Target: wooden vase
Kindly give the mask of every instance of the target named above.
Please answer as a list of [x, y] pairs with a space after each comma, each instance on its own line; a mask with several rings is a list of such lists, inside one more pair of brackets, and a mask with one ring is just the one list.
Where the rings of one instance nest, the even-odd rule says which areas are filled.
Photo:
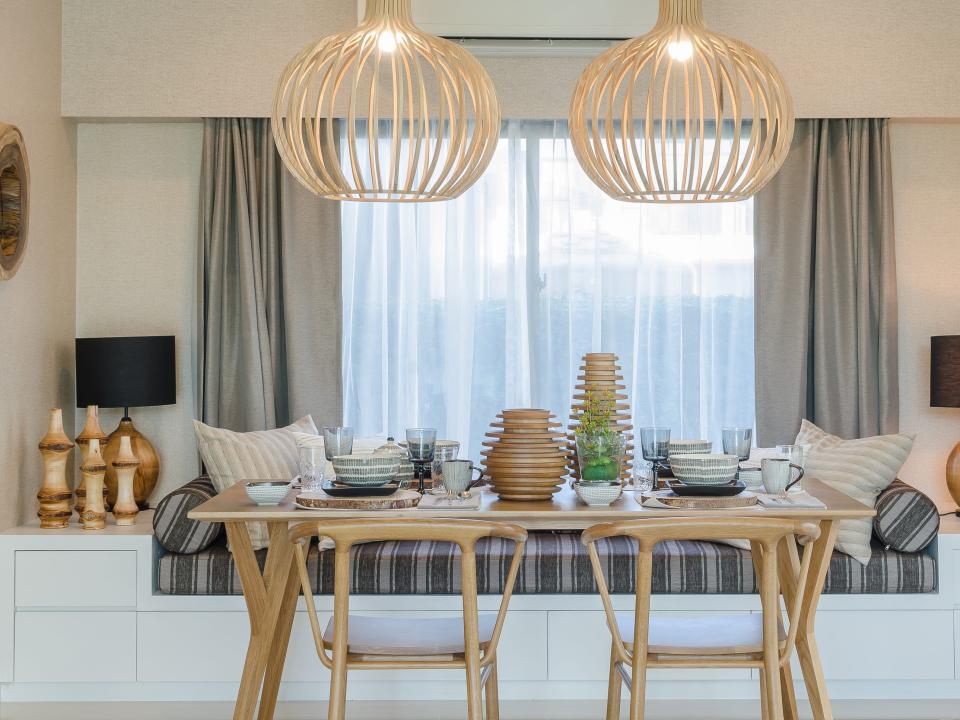
[[71, 504], [72, 494], [66, 480], [66, 468], [68, 457], [75, 444], [64, 434], [62, 409], [57, 408], [50, 411], [47, 433], [41, 440], [38, 446], [43, 460], [44, 472], [42, 485], [38, 493], [40, 526], [45, 529], [57, 529], [67, 527], [72, 514]]
[[[99, 419], [98, 405], [89, 405], [86, 409], [86, 421], [81, 433], [75, 439], [79, 451], [81, 464], [85, 463], [90, 441], [94, 439], [98, 440], [101, 449], [108, 439], [108, 435], [102, 430]], [[76, 485], [75, 493], [76, 497], [75, 510], [81, 518], [85, 507], [86, 491], [81, 480]]]
[[618, 357], [612, 353], [589, 353], [584, 355], [572, 401], [567, 441], [568, 472], [577, 480], [581, 479], [576, 447], [576, 436], [587, 392], [609, 392], [615, 400], [615, 410], [609, 425], [611, 429], [626, 436], [627, 443], [620, 475], [622, 481], [627, 481], [631, 474], [634, 454], [630, 407]]
[[136, 472], [140, 464], [132, 449], [130, 436], [121, 436], [119, 452], [111, 464], [117, 481], [117, 498], [113, 506], [113, 513], [117, 526], [127, 526], [135, 524], [139, 509], [135, 499], [134, 486], [134, 480]]
[[957, 443], [949, 456], [946, 467], [946, 480], [949, 493], [960, 508], [960, 443]]
[[107, 464], [106, 484], [107, 492], [107, 501], [110, 507], [117, 501], [117, 477], [112, 463], [117, 457], [120, 451], [121, 438], [125, 436], [129, 437], [133, 454], [140, 462], [134, 476], [134, 498], [140, 510], [149, 508], [149, 499], [158, 481], [160, 466], [158, 454], [152, 444], [135, 428], [131, 418], [123, 418], [115, 431], [111, 433], [102, 453]]
[[86, 459], [81, 467], [82, 479], [86, 492], [86, 505], [81, 518], [83, 529], [94, 530], [104, 529], [106, 522], [106, 513], [103, 498], [104, 477], [107, 468], [101, 453], [99, 440], [93, 438], [89, 443]]

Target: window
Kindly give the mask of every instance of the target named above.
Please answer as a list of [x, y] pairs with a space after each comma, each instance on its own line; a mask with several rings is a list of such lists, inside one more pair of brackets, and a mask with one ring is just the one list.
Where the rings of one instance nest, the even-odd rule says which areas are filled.
[[485, 176], [461, 198], [447, 203], [405, 204], [343, 203], [344, 419], [362, 435], [382, 433], [402, 436], [406, 426], [436, 426], [441, 437], [461, 440], [461, 456], [478, 459], [484, 434], [497, 413], [509, 407], [547, 407], [566, 425], [574, 384], [584, 352], [613, 352], [620, 356], [636, 427], [653, 424], [671, 426], [675, 437], [716, 439], [724, 425], [752, 426], [754, 418], [753, 264], [752, 202], [699, 205], [637, 205], [610, 200], [588, 180], [575, 159], [564, 122], [508, 121], [495, 156]]

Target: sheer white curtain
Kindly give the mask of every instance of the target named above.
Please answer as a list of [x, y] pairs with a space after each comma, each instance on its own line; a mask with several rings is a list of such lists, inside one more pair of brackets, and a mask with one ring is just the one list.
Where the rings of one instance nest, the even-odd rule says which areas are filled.
[[634, 205], [610, 200], [587, 179], [574, 157], [564, 122], [508, 121], [490, 170], [462, 198], [446, 203], [408, 204], [343, 203], [344, 419], [360, 433], [403, 436], [406, 426], [437, 426], [441, 437], [462, 441], [461, 457], [479, 458], [482, 438], [495, 414], [508, 407], [547, 407], [565, 423], [582, 354], [595, 351], [614, 352], [621, 357], [636, 427], [652, 424], [671, 426], [675, 437], [718, 439], [723, 425], [754, 425], [753, 259], [752, 202], [699, 205]]

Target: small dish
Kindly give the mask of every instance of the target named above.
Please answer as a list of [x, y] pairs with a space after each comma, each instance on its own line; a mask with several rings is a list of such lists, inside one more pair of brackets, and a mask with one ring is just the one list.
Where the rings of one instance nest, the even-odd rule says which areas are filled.
[[579, 499], [586, 504], [590, 506], [607, 506], [619, 499], [623, 491], [622, 484], [618, 481], [611, 482], [597, 482], [589, 483], [577, 482], [573, 484], [574, 489]]
[[244, 487], [248, 498], [256, 504], [260, 506], [270, 506], [279, 505], [286, 497], [292, 486], [292, 481], [250, 481]]

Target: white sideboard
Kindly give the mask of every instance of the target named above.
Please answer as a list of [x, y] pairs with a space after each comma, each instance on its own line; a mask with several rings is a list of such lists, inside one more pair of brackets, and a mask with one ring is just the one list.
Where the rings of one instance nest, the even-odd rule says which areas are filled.
[[[154, 594], [154, 544], [149, 513], [141, 513], [137, 526], [90, 532], [77, 527], [47, 532], [29, 524], [0, 534], [0, 702], [79, 700], [233, 700], [242, 666], [249, 628], [242, 597], [177, 597]], [[935, 547], [940, 569], [939, 592], [921, 595], [823, 596], [816, 631], [830, 692], [835, 699], [960, 698], [960, 521], [947, 517]], [[609, 641], [598, 596], [539, 595], [513, 597], [500, 655], [501, 697], [508, 699], [599, 699], [605, 697]], [[417, 673], [366, 672], [352, 675], [348, 693], [352, 699], [457, 699], [464, 696], [463, 681], [452, 670]], [[661, 670], [651, 674], [650, 697], [755, 699], [758, 687], [749, 670]], [[316, 656], [301, 600], [284, 675], [281, 700], [312, 700], [326, 697], [326, 673]], [[408, 616], [458, 614], [458, 598], [445, 596], [356, 596], [351, 611]], [[756, 596], [693, 596], [663, 595], [653, 598], [656, 613], [730, 613], [759, 611]], [[499, 598], [481, 597], [481, 610], [494, 611]], [[321, 611], [330, 612], [331, 597], [317, 598]], [[633, 598], [623, 596], [615, 600], [625, 610]]]

